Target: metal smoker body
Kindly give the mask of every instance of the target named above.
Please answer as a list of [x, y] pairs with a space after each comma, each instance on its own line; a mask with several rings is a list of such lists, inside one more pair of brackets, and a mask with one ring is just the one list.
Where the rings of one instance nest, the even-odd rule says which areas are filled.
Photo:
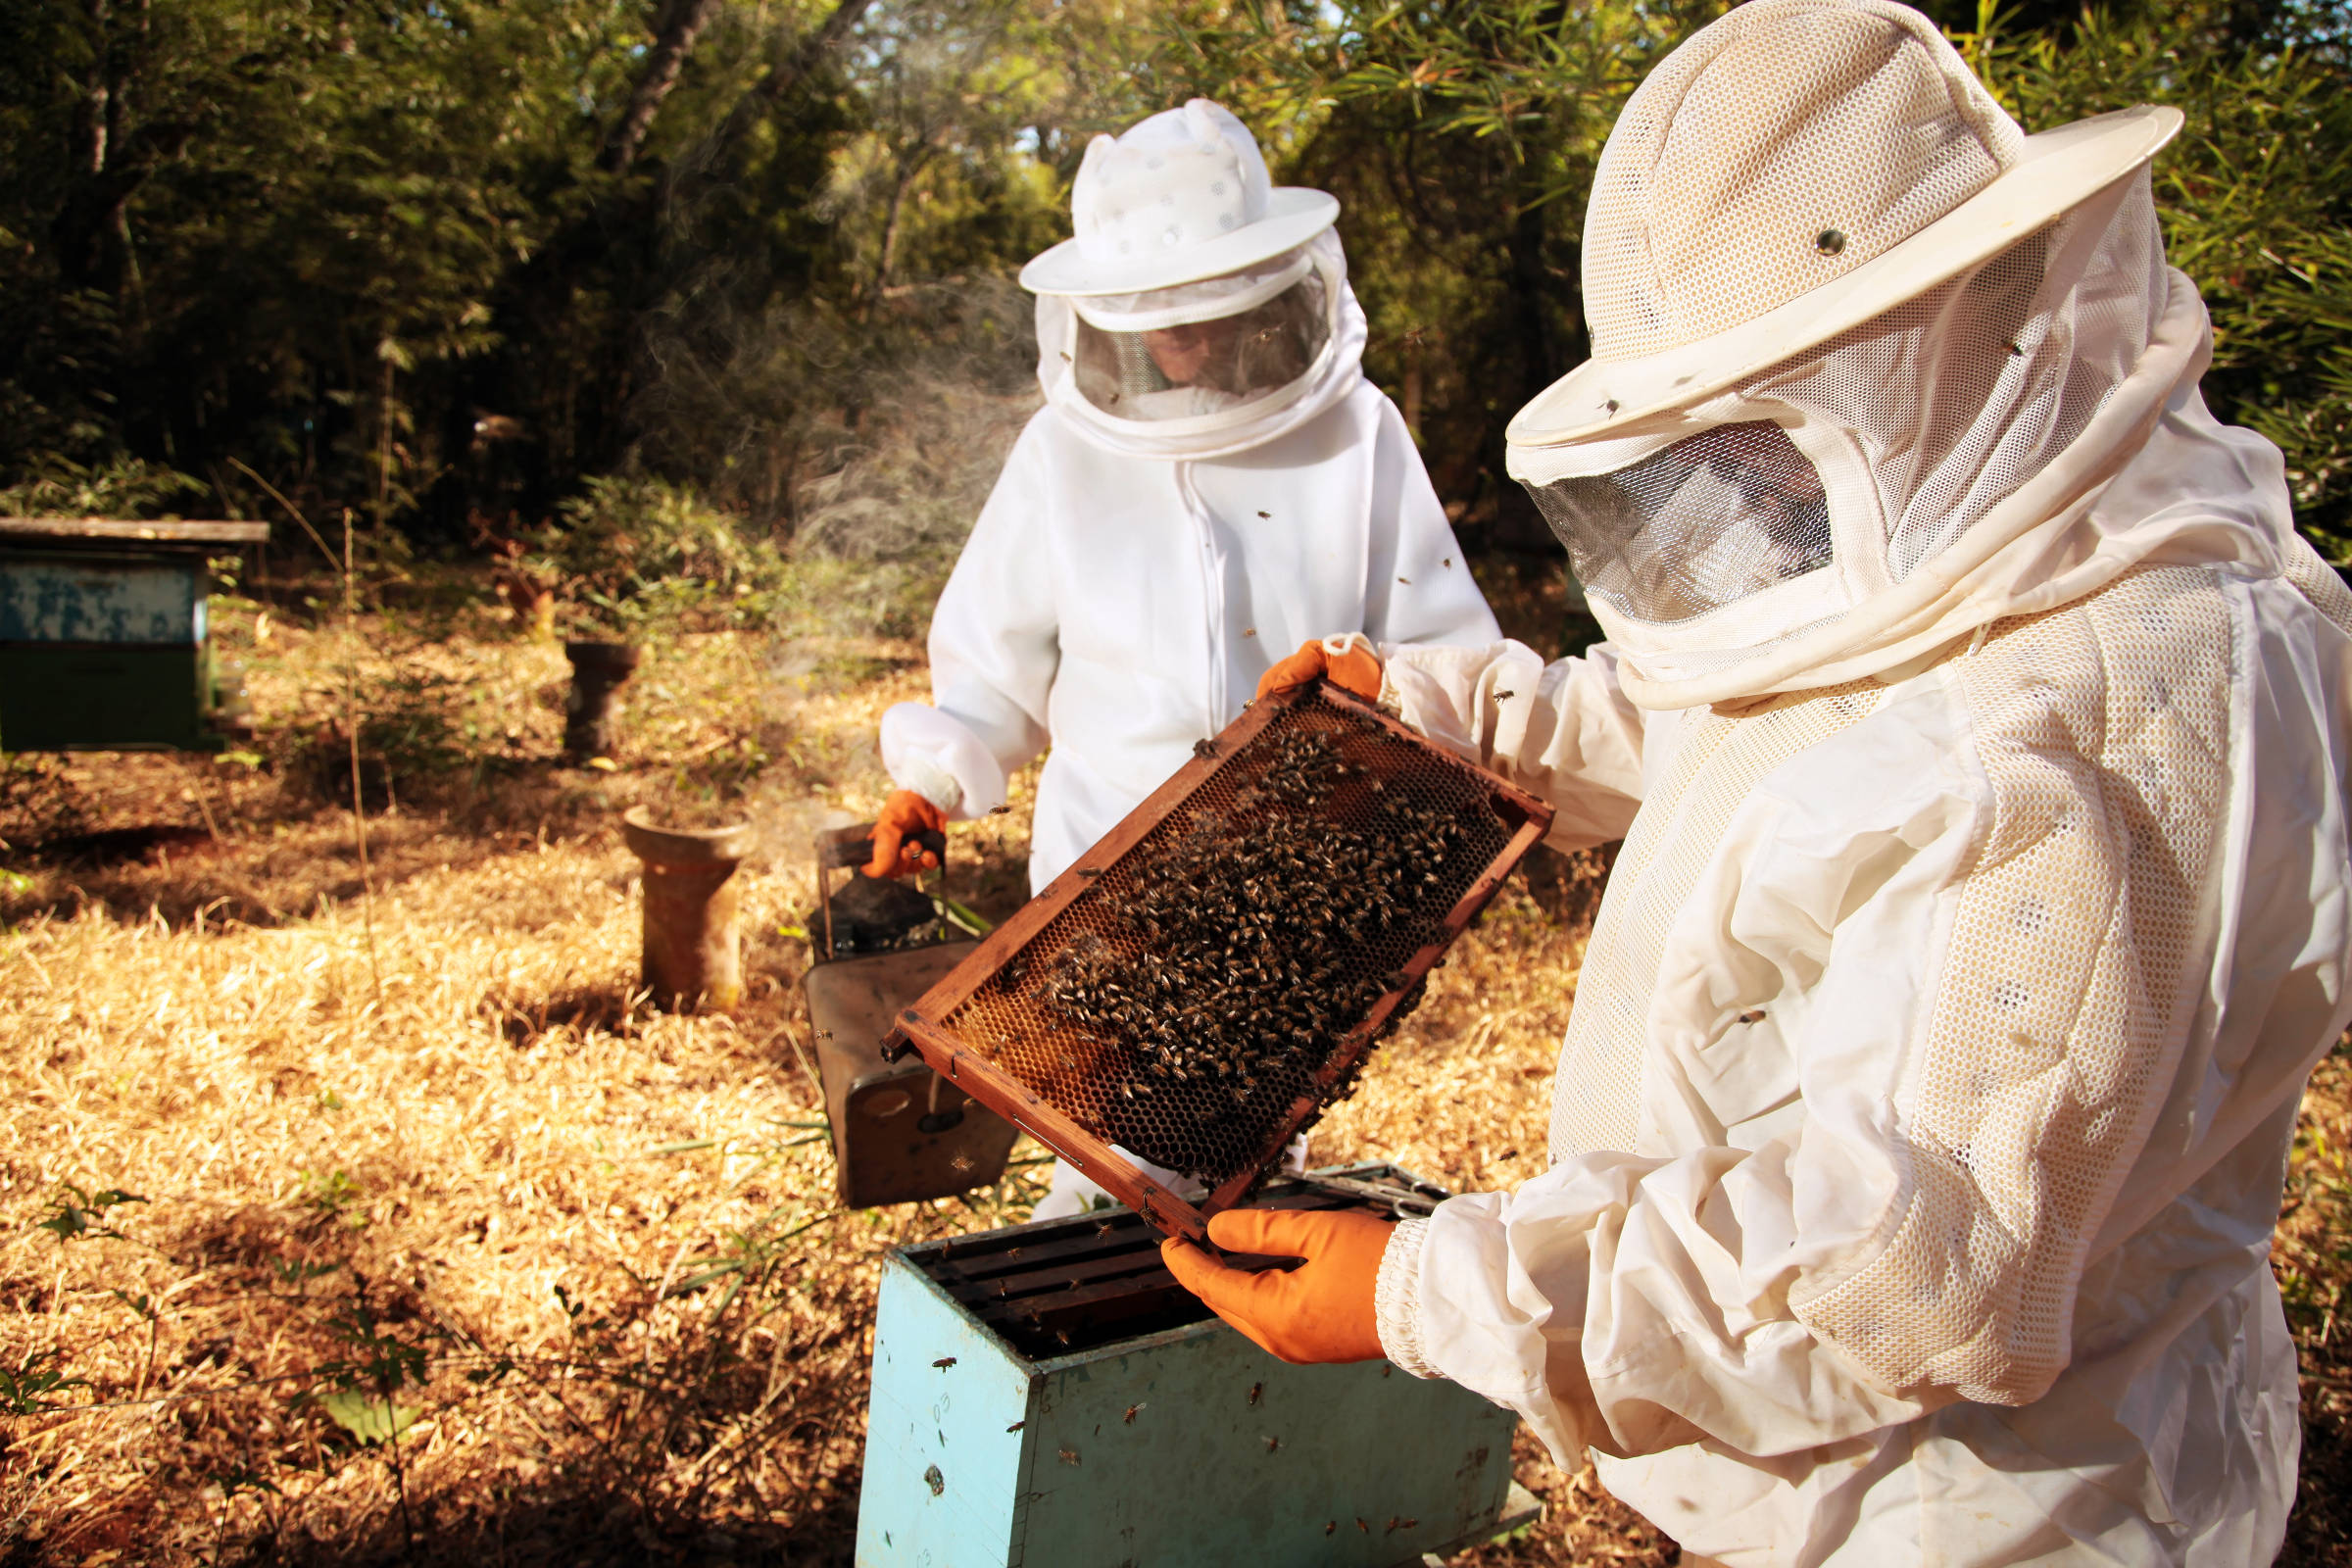
[[[819, 908], [808, 924], [816, 960], [804, 979], [836, 1157], [838, 1195], [846, 1207], [865, 1207], [944, 1197], [999, 1181], [1019, 1131], [916, 1059], [886, 1061], [880, 1046], [900, 1010], [942, 979], [977, 948], [972, 940], [949, 939], [929, 900], [896, 880], [875, 884], [864, 903], [883, 906], [854, 918], [833, 887], [835, 873], [849, 868], [852, 888], [860, 887], [857, 868], [871, 856], [870, 823], [820, 836], [816, 845]], [[945, 836], [931, 834], [923, 842], [939, 856], [945, 877]], [[911, 918], [918, 904], [928, 917]]]

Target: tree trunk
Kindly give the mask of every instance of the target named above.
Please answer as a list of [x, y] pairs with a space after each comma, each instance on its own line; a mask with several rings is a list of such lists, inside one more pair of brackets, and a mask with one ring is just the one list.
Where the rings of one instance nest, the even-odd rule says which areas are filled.
[[83, 100], [76, 110], [78, 153], [77, 159], [81, 172], [93, 176], [102, 175], [108, 167], [109, 137], [117, 122], [112, 97], [112, 74], [116, 57], [111, 37], [109, 0], [89, 0], [85, 8], [91, 31], [92, 74]]
[[1545, 302], [1554, 285], [1545, 266], [1546, 215], [1544, 208], [1531, 204], [1522, 206], [1515, 219], [1506, 243], [1512, 315], [1521, 351], [1520, 384], [1514, 391], [1518, 403], [1529, 401], [1561, 372]]
[[120, 296], [130, 260], [127, 204], [160, 161], [176, 156], [193, 133], [188, 125], [148, 122], [132, 126], [130, 93], [139, 74], [148, 33], [149, 0], [135, 0], [121, 17], [110, 0], [86, 0], [93, 61], [90, 76], [74, 109], [74, 143], [75, 174], [50, 226], [61, 278], [70, 289], [96, 289]]
[[599, 155], [598, 166], [609, 172], [625, 173], [637, 159], [660, 108], [675, 84], [699, 35], [719, 11], [720, 0], [670, 0], [631, 95], [628, 107], [607, 139]]
[[924, 142], [897, 161], [891, 192], [887, 207], [876, 270], [861, 315], [867, 318], [888, 287], [895, 268], [906, 192], [915, 176], [929, 161], [933, 149]]

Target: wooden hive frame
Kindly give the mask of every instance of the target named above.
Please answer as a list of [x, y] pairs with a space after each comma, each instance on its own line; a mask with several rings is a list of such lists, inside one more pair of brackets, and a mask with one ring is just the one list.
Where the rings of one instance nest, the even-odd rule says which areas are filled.
[[[1328, 1104], [1359, 1066], [1391, 1016], [1491, 900], [1515, 864], [1546, 835], [1553, 811], [1547, 803], [1444, 751], [1367, 702], [1318, 681], [1257, 701], [1009, 920], [996, 930], [958, 967], [900, 1014], [883, 1050], [894, 1059], [912, 1050], [979, 1102], [1029, 1133], [1164, 1233], [1205, 1243], [1207, 1216], [1238, 1204], [1276, 1162], [1295, 1136]], [[1410, 763], [1473, 779], [1508, 829], [1506, 841], [1439, 922], [1437, 933], [1392, 973], [1388, 988], [1337, 1042], [1305, 1090], [1272, 1123], [1250, 1166], [1195, 1197], [1158, 1180], [963, 1035], [951, 1021], [960, 1007], [1036, 941], [1068, 908], [1099, 896], [1098, 883], [1215, 779], [1278, 717], [1312, 700], [1386, 731], [1384, 739], [1410, 748]]]

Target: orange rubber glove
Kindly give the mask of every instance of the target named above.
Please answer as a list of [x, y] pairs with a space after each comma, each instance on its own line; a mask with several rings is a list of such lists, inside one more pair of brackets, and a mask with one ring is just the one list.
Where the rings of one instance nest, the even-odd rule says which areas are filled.
[[862, 870], [867, 876], [880, 877], [906, 874], [938, 865], [937, 856], [909, 841], [924, 830], [945, 832], [946, 814], [928, 799], [912, 791], [901, 790], [892, 793], [877, 816], [871, 839], [874, 854]]
[[1336, 656], [1329, 653], [1321, 640], [1309, 640], [1298, 651], [1274, 663], [1259, 680], [1254, 697], [1261, 700], [1274, 693], [1307, 683], [1320, 676], [1368, 701], [1378, 702], [1384, 680], [1381, 659], [1360, 642]]
[[1226, 1267], [1193, 1243], [1172, 1238], [1161, 1245], [1163, 1259], [1178, 1281], [1235, 1328], [1282, 1360], [1306, 1364], [1379, 1359], [1385, 1355], [1376, 1328], [1375, 1294], [1380, 1266], [1393, 1227], [1389, 1219], [1362, 1211], [1245, 1209], [1220, 1212], [1209, 1220], [1209, 1239], [1228, 1250], [1305, 1257], [1297, 1270], [1251, 1273]]

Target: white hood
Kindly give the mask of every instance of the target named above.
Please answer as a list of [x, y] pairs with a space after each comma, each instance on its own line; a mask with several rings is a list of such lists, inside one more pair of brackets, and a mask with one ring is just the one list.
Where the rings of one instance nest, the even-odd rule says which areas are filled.
[[[2214, 421], [2196, 390], [2211, 352], [2211, 325], [2191, 281], [2165, 264], [2144, 171], [2037, 237], [2022, 262], [2015, 251], [1724, 394], [1605, 442], [1513, 451], [1513, 465], [1577, 554], [1576, 524], [1561, 502], [1585, 476], [1627, 472], [1678, 443], [1738, 422], [1776, 425], [1819, 474], [1828, 512], [1821, 546], [1801, 560], [1737, 516], [1703, 539], [1683, 520], [1611, 540], [1620, 557], [1648, 551], [1632, 582], [1713, 579], [1717, 602], [1661, 607], [1639, 592], [1610, 593], [1610, 565], [1588, 540], [1581, 563], [1595, 616], [1625, 657], [1624, 691], [1645, 709], [1681, 708], [1830, 686], [1898, 668], [2002, 618], [2080, 600], [2146, 560], [2267, 558], [2293, 526], [2279, 457], [2267, 441]], [[2024, 290], [2034, 297], [2001, 327], [1994, 311]]]
[[1336, 233], [1327, 229], [1301, 247], [1323, 279], [1332, 318], [1328, 338], [1305, 373], [1290, 385], [1236, 407], [1218, 407], [1220, 395], [1176, 389], [1175, 396], [1195, 398], [1203, 405], [1200, 413], [1179, 417], [1118, 418], [1094, 406], [1079, 392], [1074, 372], [1077, 315], [1070, 297], [1041, 294], [1037, 299], [1038, 379], [1047, 400], [1088, 443], [1119, 456], [1187, 461], [1212, 460], [1256, 448], [1300, 427], [1347, 399], [1363, 380], [1360, 363], [1367, 335], [1365, 315], [1347, 281], [1346, 256]]

